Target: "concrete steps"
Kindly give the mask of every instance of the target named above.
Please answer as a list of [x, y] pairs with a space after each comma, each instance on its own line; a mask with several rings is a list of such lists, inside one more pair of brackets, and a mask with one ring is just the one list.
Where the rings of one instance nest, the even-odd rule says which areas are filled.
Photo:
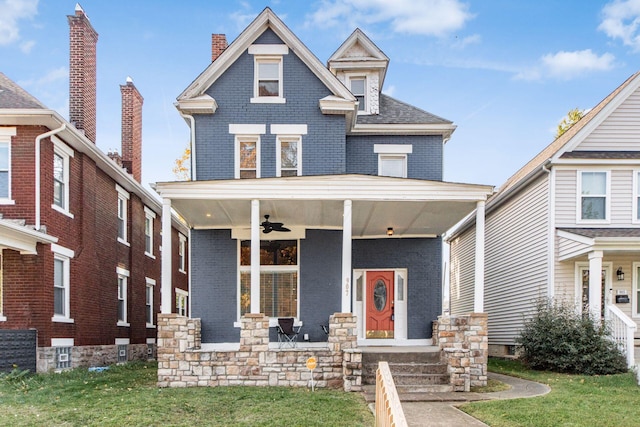
[[[394, 351], [363, 352], [363, 375], [362, 379], [365, 398], [368, 402], [375, 401], [375, 387], [376, 371], [380, 360], [388, 363], [401, 401], [443, 401], [442, 393], [453, 394], [449, 376], [446, 365], [440, 362], [440, 352], [432, 350], [420, 352], [401, 352]], [[447, 400], [453, 398], [448, 396]]]

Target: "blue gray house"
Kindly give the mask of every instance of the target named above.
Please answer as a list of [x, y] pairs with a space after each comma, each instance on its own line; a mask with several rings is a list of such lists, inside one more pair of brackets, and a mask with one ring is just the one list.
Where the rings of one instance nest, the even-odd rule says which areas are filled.
[[[430, 345], [433, 323], [442, 312], [442, 234], [473, 211], [482, 216], [484, 202], [493, 190], [488, 186], [443, 182], [443, 149], [456, 127], [449, 121], [381, 93], [390, 59], [360, 30], [355, 30], [324, 66], [268, 7], [227, 47], [220, 35], [212, 36], [213, 62], [179, 95], [176, 106], [191, 128], [192, 181], [156, 183], [165, 211], [176, 210], [190, 226], [190, 318], [200, 318], [202, 348], [239, 343], [241, 317], [251, 313], [264, 313], [274, 327], [279, 317], [293, 317], [309, 345], [328, 340], [322, 327], [333, 313], [353, 313], [357, 319], [357, 345]], [[169, 314], [171, 282], [163, 277], [162, 311]], [[171, 260], [163, 256], [163, 271], [171, 272]], [[477, 253], [481, 255], [484, 237], [479, 233]], [[164, 251], [172, 243], [163, 240]]]

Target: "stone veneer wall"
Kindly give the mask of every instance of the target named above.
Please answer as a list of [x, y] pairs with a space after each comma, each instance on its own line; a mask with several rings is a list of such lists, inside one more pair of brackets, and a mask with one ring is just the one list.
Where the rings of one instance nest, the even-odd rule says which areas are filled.
[[158, 387], [220, 386], [244, 385], [249, 386], [293, 386], [306, 387], [310, 385], [311, 371], [305, 366], [308, 357], [315, 357], [318, 363], [313, 375], [316, 387], [341, 388], [347, 391], [362, 391], [362, 359], [360, 351], [356, 347], [356, 318], [350, 313], [337, 313], [330, 316], [327, 348], [269, 349], [269, 318], [261, 314], [247, 314], [241, 318], [240, 346], [238, 351], [201, 351], [201, 332], [200, 319], [192, 319], [174, 314], [158, 314]]
[[443, 360], [447, 362], [449, 372], [451, 376], [451, 381], [454, 391], [469, 391], [471, 386], [487, 386], [488, 338], [488, 317], [486, 313], [471, 313], [466, 315], [446, 316], [439, 316], [437, 323], [437, 340], [435, 335], [433, 342], [438, 344], [443, 353]]
[[[96, 346], [73, 346], [71, 352], [71, 364], [70, 368], [98, 366], [105, 366], [118, 363], [118, 345], [98, 345]], [[37, 350], [37, 372], [43, 373], [52, 371], [56, 369], [56, 362], [55, 358], [56, 352], [56, 347], [39, 347]], [[148, 355], [148, 344], [127, 344], [127, 361], [142, 360], [148, 360], [154, 357]]]

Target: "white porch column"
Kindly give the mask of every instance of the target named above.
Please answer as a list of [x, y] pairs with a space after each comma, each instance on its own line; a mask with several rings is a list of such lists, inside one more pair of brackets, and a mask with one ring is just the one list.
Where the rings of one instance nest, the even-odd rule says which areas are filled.
[[351, 297], [350, 293], [351, 287], [352, 259], [352, 200], [344, 200], [343, 217], [343, 233], [342, 256], [342, 280], [343, 278], [342, 288], [341, 311], [344, 313], [351, 313]]
[[594, 319], [599, 320], [601, 316], [601, 310], [602, 306], [601, 302], [602, 292], [602, 265], [603, 251], [593, 251], [588, 254], [589, 264], [589, 311], [594, 317]]
[[167, 198], [162, 199], [162, 235], [161, 242], [162, 246], [161, 271], [161, 314], [168, 314], [172, 312], [173, 303], [172, 292], [172, 230], [171, 200]]
[[260, 200], [251, 200], [251, 268], [250, 272], [251, 280], [251, 288], [250, 313], [260, 313], [260, 227]]
[[475, 265], [474, 312], [479, 313], [484, 312], [484, 275], [485, 253], [485, 201], [477, 201], [476, 216]]

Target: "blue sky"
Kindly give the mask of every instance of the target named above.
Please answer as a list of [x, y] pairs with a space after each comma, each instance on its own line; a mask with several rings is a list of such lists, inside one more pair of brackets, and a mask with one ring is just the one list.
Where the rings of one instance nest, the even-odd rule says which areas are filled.
[[[265, 6], [271, 7], [323, 64], [356, 27], [361, 28], [391, 59], [383, 90], [387, 94], [453, 121], [458, 127], [445, 149], [445, 180], [498, 186], [553, 139], [557, 123], [573, 108], [590, 109], [640, 67], [640, 0], [587, 1], [439, 0], [297, 0], [241, 1], [83, 0], [81, 4], [98, 33], [98, 146], [105, 151], [120, 147], [120, 86], [130, 76], [144, 97], [143, 138], [143, 183], [174, 180], [171, 168], [188, 143], [189, 130], [173, 105], [175, 99], [210, 63], [210, 33], [225, 33], [230, 43]], [[68, 118], [68, 27], [66, 16], [74, 13], [75, 2], [64, 0], [0, 0], [0, 70], [50, 107]]]

